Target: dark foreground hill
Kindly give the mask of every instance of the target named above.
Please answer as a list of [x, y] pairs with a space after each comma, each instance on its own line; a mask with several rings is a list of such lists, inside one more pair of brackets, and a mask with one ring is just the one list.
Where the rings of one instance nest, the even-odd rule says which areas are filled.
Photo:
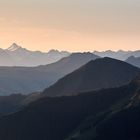
[[76, 53], [74, 54], [73, 54], [68, 57], [66, 57], [55, 63], [48, 65], [41, 66], [35, 67], [0, 67], [0, 95], [7, 95], [15, 93], [18, 93], [27, 94], [32, 92], [41, 91], [47, 87], [53, 84], [60, 78], [61, 78], [67, 74], [77, 69], [91, 60], [94, 60], [99, 57], [93, 54], [89, 53]]
[[50, 87], [46, 89], [43, 93], [48, 96], [54, 96], [71, 95], [76, 94], [82, 92], [84, 92], [106, 88], [118, 87], [128, 83], [129, 82], [136, 76], [140, 73], [140, 69], [133, 66], [125, 62], [110, 58], [105, 57], [107, 58], [96, 59], [95, 61], [91, 61], [77, 70], [69, 74], [63, 78], [58, 81], [57, 83]]
[[140, 102], [140, 78], [138, 79], [137, 80], [137, 85], [139, 85], [139, 87], [136, 92], [134, 96], [124, 105], [126, 106], [121, 106], [119, 111], [115, 113], [112, 112], [108, 114], [109, 118], [102, 123], [102, 124], [97, 126], [98, 135], [95, 140], [104, 140], [104, 137], [106, 137], [106, 139], [111, 140], [119, 139], [120, 140], [139, 140], [140, 138]]
[[[139, 85], [135, 82], [133, 82], [123, 87], [103, 90], [85, 93], [76, 96], [58, 97], [54, 97], [52, 98], [48, 97], [38, 100], [33, 103], [29, 105], [21, 111], [10, 115], [6, 116], [0, 118], [0, 139], [3, 140], [63, 140], [67, 137], [78, 127], [86, 120], [91, 117], [96, 115], [100, 112], [105, 112], [111, 108], [115, 105], [123, 102], [123, 104], [126, 99], [133, 97], [139, 88]], [[73, 138], [72, 140], [77, 140]], [[91, 139], [87, 139], [85, 140], [89, 140]]]
[[26, 95], [16, 94], [12, 94], [14, 95], [4, 96], [0, 96], [0, 115], [7, 114], [8, 112], [8, 114], [16, 111], [20, 109], [22, 105], [22, 102], [28, 97]]
[[26, 95], [18, 94], [14, 94], [7, 96], [0, 96], [0, 116], [8, 114], [19, 111], [20, 110], [25, 106], [29, 104], [29, 103], [35, 101], [33, 100], [37, 100], [40, 96], [40, 93], [31, 93], [33, 94]]
[[126, 96], [125, 100], [122, 101], [115, 105], [109, 110], [101, 113], [95, 116], [90, 116], [90, 118], [86, 120], [76, 129], [73, 132], [66, 140], [140, 140], [140, 94], [140, 77], [139, 80], [137, 78], [137, 83], [135, 80], [135, 84], [137, 84], [137, 89], [132, 96]]

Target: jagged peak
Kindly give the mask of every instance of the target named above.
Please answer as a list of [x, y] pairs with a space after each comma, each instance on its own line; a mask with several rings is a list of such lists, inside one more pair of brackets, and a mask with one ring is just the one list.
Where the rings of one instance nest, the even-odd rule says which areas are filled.
[[52, 49], [48, 51], [48, 54], [52, 54], [63, 53], [70, 54], [70, 52], [66, 51], [60, 51], [56, 49]]
[[55, 49], [52, 49], [47, 52], [49, 53], [58, 53], [61, 52]]
[[10, 47], [5, 50], [11, 51], [15, 51], [19, 49], [21, 49], [23, 48], [15, 43], [13, 43]]

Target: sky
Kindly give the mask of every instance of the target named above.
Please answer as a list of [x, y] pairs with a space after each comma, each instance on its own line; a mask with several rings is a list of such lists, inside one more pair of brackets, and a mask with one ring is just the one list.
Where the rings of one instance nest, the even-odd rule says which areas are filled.
[[107, 50], [136, 50], [140, 49], [140, 0], [23, 0], [0, 0], [0, 48], [7, 48], [14, 42], [28, 49], [32, 50], [36, 50], [47, 51], [51, 49], [65, 50], [72, 51], [92, 51], [96, 50], [100, 51]]

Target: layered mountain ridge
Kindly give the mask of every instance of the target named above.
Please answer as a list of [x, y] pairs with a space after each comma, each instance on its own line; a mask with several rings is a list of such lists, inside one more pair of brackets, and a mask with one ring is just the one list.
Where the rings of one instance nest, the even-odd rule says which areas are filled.
[[108, 51], [101, 51], [103, 52], [95, 51], [93, 53], [101, 57], [108, 57], [120, 60], [125, 61], [128, 57], [132, 56], [136, 57], [140, 57], [140, 50], [132, 51], [131, 51], [117, 50], [119, 51], [106, 50]]
[[63, 58], [57, 62], [47, 65], [43, 65], [35, 67], [0, 67], [0, 95], [7, 95], [15, 93], [29, 94], [29, 93], [41, 91], [47, 87], [55, 83], [56, 81], [64, 76], [69, 73], [77, 69], [91, 60], [94, 60], [100, 57], [90, 53], [76, 53], [64, 58]]
[[33, 51], [28, 50], [25, 48], [23, 48], [15, 43], [13, 43], [9, 48], [5, 49], [1, 49], [0, 52], [0, 66], [33, 66], [44, 65], [48, 64], [53, 63], [61, 59], [61, 58], [69, 56], [72, 53], [70, 53], [66, 51], [50, 50], [49, 52]]
[[140, 73], [140, 69], [122, 61], [106, 57], [104, 58], [100, 58], [93, 61], [91, 61], [83, 66], [77, 70], [67, 75], [61, 79], [53, 85], [45, 90], [44, 93], [45, 95], [50, 96], [58, 96], [73, 95], [81, 92], [85, 92], [89, 91], [102, 89], [107, 88], [118, 87], [128, 83], [129, 82]]
[[[0, 139], [3, 140], [76, 140], [136, 140], [140, 140], [140, 120], [139, 122], [140, 115], [140, 70], [139, 68], [125, 62], [107, 57], [102, 58], [92, 53], [74, 53], [69, 56], [49, 65], [42, 65], [35, 67], [0, 67], [0, 94], [5, 95], [13, 94], [8, 96], [0, 96]], [[15, 44], [6, 50], [11, 52], [15, 55], [17, 51], [21, 58], [21, 54], [28, 55], [29, 51]], [[51, 50], [48, 55], [54, 55], [60, 52], [56, 50]], [[11, 93], [22, 93], [27, 94], [36, 91], [40, 91], [28, 95], [14, 94]], [[5, 51], [0, 50], [1, 55], [4, 54], [6, 59]], [[122, 55], [126, 52], [119, 51]], [[109, 50], [108, 53], [112, 53]], [[45, 87], [46, 89], [42, 91]], [[39, 57], [38, 52], [37, 55]]]
[[[120, 106], [119, 104], [123, 105], [128, 104], [135, 95], [139, 88], [139, 83], [138, 85], [136, 81], [132, 81], [127, 85], [121, 87], [101, 90], [99, 91], [93, 91], [81, 94], [76, 96], [54, 97], [53, 98], [45, 97], [34, 102], [29, 105], [22, 110], [16, 113], [6, 116], [0, 117], [0, 139], [9, 140], [13, 139], [16, 140], [32, 140], [30, 139], [39, 140], [37, 139], [46, 140], [46, 139], [53, 140], [63, 140], [70, 136], [69, 140], [88, 140], [92, 139], [103, 140], [101, 139], [97, 139], [94, 131], [94, 127], [105, 117], [110, 113], [110, 110], [117, 108]], [[72, 132], [79, 127], [77, 133], [71, 136]], [[100, 112], [107, 112], [103, 117], [94, 117], [100, 115], [101, 116], [105, 113]], [[91, 126], [87, 125], [88, 123], [84, 124], [87, 119]], [[81, 129], [82, 123], [86, 128]], [[105, 134], [104, 140], [107, 136]], [[84, 136], [86, 132], [86, 138]], [[113, 133], [108, 133], [111, 135]], [[88, 119], [93, 118], [94, 119]]]

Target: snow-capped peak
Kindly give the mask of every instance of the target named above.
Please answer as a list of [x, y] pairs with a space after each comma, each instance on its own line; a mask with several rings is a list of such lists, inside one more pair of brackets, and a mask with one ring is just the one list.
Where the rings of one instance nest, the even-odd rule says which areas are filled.
[[15, 43], [14, 43], [8, 48], [6, 49], [9, 51], [15, 51], [22, 48], [20, 47], [22, 46], [20, 46]]

